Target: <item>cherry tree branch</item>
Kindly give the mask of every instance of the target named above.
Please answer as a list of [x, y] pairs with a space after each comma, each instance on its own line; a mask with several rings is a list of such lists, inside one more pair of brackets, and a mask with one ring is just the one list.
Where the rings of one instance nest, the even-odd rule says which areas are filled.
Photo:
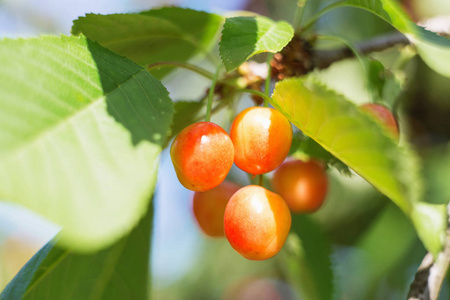
[[395, 32], [370, 39], [353, 45], [353, 51], [347, 47], [343, 47], [327, 50], [315, 50], [309, 41], [303, 39], [298, 36], [294, 36], [290, 43], [279, 53], [276, 53], [271, 63], [272, 69], [272, 76], [277, 80], [281, 80], [287, 77], [298, 76], [304, 75], [316, 69], [323, 69], [328, 67], [333, 63], [348, 58], [353, 57], [355, 53], [365, 54], [373, 52], [380, 51], [390, 48], [396, 45], [407, 45], [411, 42], [401, 32]]
[[[443, 281], [444, 280], [448, 270], [450, 262], [450, 218], [449, 221], [449, 226], [447, 229], [447, 233], [445, 246], [442, 252], [440, 252], [435, 262], [430, 253], [427, 253], [419, 267], [414, 279], [410, 286], [409, 292], [407, 296], [407, 300], [437, 300], [440, 292]], [[448, 205], [447, 210], [450, 216], [450, 207]]]
[[[398, 32], [393, 33], [381, 36], [365, 41], [355, 44], [355, 48], [357, 49], [359, 53], [365, 54], [373, 52], [381, 51], [387, 49], [396, 45], [407, 45], [410, 43], [406, 36]], [[350, 49], [346, 47], [330, 50], [314, 50], [311, 52], [312, 56], [312, 62], [314, 67], [321, 69], [329, 67], [333, 63], [340, 60], [347, 58], [354, 57], [354, 53]]]

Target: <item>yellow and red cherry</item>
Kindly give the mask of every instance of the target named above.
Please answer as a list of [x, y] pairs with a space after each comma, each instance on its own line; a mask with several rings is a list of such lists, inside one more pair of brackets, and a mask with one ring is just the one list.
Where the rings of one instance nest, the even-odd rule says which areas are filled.
[[273, 173], [272, 184], [274, 191], [278, 193], [286, 202], [292, 212], [299, 213], [311, 213], [319, 209], [323, 204], [327, 194], [328, 186], [328, 179], [323, 165], [315, 160], [310, 160], [306, 162], [299, 160], [291, 160], [285, 162]]
[[274, 109], [266, 107], [252, 107], [244, 110], [235, 117], [230, 130], [230, 137], [233, 142], [235, 151], [234, 158], [235, 164], [241, 169], [251, 174], [263, 174], [271, 171], [277, 168], [285, 159], [289, 151], [292, 141], [292, 128], [290, 123], [286, 117], [278, 111]]
[[195, 191], [205, 191], [213, 188], [217, 186], [224, 180], [232, 166], [234, 155], [234, 149], [232, 141], [226, 131], [216, 124], [211, 122], [197, 122], [183, 129], [174, 140], [170, 150], [171, 158], [178, 178], [181, 184], [188, 189]]
[[225, 212], [224, 219], [224, 228], [226, 237], [233, 248], [244, 257], [251, 260], [264, 260], [275, 256], [281, 249], [285, 242], [291, 226], [291, 215], [288, 207], [284, 200], [278, 195], [260, 186], [252, 185], [241, 188], [235, 193], [228, 202]]
[[236, 191], [240, 189], [240, 186], [232, 182], [225, 180], [218, 186], [204, 192], [195, 192], [193, 198], [193, 212], [198, 225], [207, 236], [214, 237], [220, 237], [224, 236], [224, 215], [226, 206], [229, 200]]
[[368, 103], [361, 105], [360, 108], [361, 109], [380, 121], [392, 134], [395, 139], [398, 140], [399, 138], [399, 130], [397, 122], [395, 118], [389, 109], [383, 105], [379, 104], [369, 103]]

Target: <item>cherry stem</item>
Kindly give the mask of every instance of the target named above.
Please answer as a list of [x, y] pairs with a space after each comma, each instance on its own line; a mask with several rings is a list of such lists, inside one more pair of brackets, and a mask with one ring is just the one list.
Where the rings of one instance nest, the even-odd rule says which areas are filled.
[[248, 89], [238, 89], [237, 92], [249, 93], [262, 97], [264, 100], [269, 102], [272, 99], [264, 93], [261, 92], [256, 90]]
[[147, 69], [148, 71], [156, 69], [174, 67], [179, 67], [192, 71], [209, 79], [213, 79], [214, 78], [214, 74], [204, 69], [192, 64], [183, 62], [169, 61], [165, 61], [167, 62], [159, 62], [148, 65], [147, 64]]
[[[392, 66], [391, 71], [395, 74], [396, 71], [402, 70], [406, 67], [407, 63], [418, 53], [410, 46], [405, 46], [400, 52], [400, 54]], [[395, 115], [397, 112], [402, 98], [397, 96], [394, 100], [392, 104], [392, 110]]]
[[[266, 96], [270, 97], [270, 92], [271, 74], [271, 62], [273, 58], [274, 54], [273, 53], [269, 53], [267, 57], [267, 62], [268, 68], [267, 73], [268, 71], [265, 81], [265, 86], [264, 91]], [[264, 102], [263, 106], [268, 108], [269, 104], [266, 98], [264, 98]]]
[[211, 116], [212, 104], [214, 96], [215, 87], [217, 82], [221, 67], [220, 68], [220, 64], [213, 76], [211, 86], [209, 90], [208, 96], [207, 109], [205, 117], [205, 121], [208, 122], [210, 121]]
[[263, 176], [263, 174], [259, 174], [261, 175], [258, 175], [258, 184], [259, 186], [264, 187]]
[[296, 31], [299, 29], [303, 18], [306, 5], [306, 4], [308, 0], [298, 0], [297, 2], [297, 6], [294, 17], [293, 26]]

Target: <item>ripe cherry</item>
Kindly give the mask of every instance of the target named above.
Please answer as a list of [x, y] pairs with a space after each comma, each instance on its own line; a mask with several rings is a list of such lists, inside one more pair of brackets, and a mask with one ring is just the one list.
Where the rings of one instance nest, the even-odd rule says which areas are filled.
[[182, 185], [191, 190], [196, 191], [205, 191], [217, 186], [225, 179], [233, 163], [234, 154], [234, 150], [232, 142], [228, 134], [219, 126], [210, 122], [199, 122], [191, 125], [182, 130], [175, 139], [170, 150], [171, 158], [178, 178]]
[[399, 131], [397, 122], [393, 115], [389, 109], [383, 105], [379, 104], [367, 103], [360, 106], [362, 110], [367, 112], [371, 115], [376, 118], [384, 124], [388, 130], [392, 133], [394, 138], [398, 140], [399, 138]]
[[290, 229], [291, 223], [291, 215], [288, 207], [284, 200], [278, 195], [260, 186], [251, 185], [242, 188], [235, 193], [229, 201], [225, 211], [224, 222], [225, 235], [233, 248], [245, 258], [253, 260], [264, 260], [272, 257], [280, 251], [284, 244]]
[[292, 212], [301, 213], [310, 213], [315, 211], [320, 208], [324, 201], [327, 194], [328, 180], [323, 166], [319, 163], [313, 160], [305, 162], [298, 160], [291, 160], [283, 163], [274, 173], [272, 180], [272, 184], [274, 189], [286, 202]]
[[230, 130], [230, 136], [233, 142], [235, 150], [234, 161], [237, 166], [243, 170], [251, 174], [263, 174], [271, 171], [278, 167], [285, 159], [289, 151], [292, 141], [292, 129], [290, 123], [286, 117], [278, 111], [274, 109], [265, 107], [252, 107], [244, 110], [235, 117]]
[[195, 192], [193, 199], [193, 212], [199, 226], [205, 234], [211, 237], [219, 237], [224, 236], [224, 215], [226, 206], [231, 196], [241, 187], [236, 184], [226, 180], [216, 187], [204, 192]]

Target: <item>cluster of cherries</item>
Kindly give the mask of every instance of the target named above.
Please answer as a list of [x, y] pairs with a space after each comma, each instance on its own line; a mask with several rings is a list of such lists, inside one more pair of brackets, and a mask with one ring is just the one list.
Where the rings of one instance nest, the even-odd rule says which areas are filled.
[[[292, 141], [292, 127], [287, 118], [275, 109], [264, 107], [251, 107], [238, 114], [231, 125], [230, 135], [218, 125], [210, 122], [199, 122], [186, 127], [175, 139], [171, 148], [171, 157], [179, 180], [186, 188], [195, 191], [193, 202], [193, 211], [199, 225], [208, 236], [219, 237], [225, 235], [233, 248], [244, 257], [254, 260], [268, 259], [278, 253], [284, 244], [291, 226], [291, 217], [290, 210], [298, 212], [312, 212], [320, 206], [326, 194], [327, 179], [323, 166], [314, 161], [305, 162], [294, 160], [283, 163], [289, 152]], [[277, 169], [273, 177], [273, 185], [278, 194], [272, 192], [261, 186], [253, 185], [242, 187], [225, 179], [234, 162], [241, 169], [252, 175], [260, 175]]]
[[[316, 211], [323, 203], [327, 193], [328, 181], [323, 163], [313, 160], [305, 162], [298, 160], [285, 160], [289, 152], [292, 141], [292, 128], [287, 118], [275, 109], [264, 107], [251, 107], [238, 114], [231, 125], [230, 135], [218, 125], [210, 122], [199, 122], [186, 127], [175, 139], [171, 148], [171, 156], [178, 179], [186, 188], [195, 191], [193, 199], [193, 211], [199, 225], [206, 235], [217, 237], [225, 235], [232, 247], [245, 258], [256, 260], [264, 260], [272, 257], [280, 251], [284, 244], [291, 226], [291, 216], [290, 211], [298, 213], [308, 213]], [[257, 185], [241, 187], [234, 183], [225, 180], [233, 162], [241, 169], [250, 174], [257, 175], [273, 171], [272, 185], [277, 194]], [[386, 107], [376, 104], [365, 104], [361, 108], [383, 123], [398, 140], [398, 125], [390, 112]]]

